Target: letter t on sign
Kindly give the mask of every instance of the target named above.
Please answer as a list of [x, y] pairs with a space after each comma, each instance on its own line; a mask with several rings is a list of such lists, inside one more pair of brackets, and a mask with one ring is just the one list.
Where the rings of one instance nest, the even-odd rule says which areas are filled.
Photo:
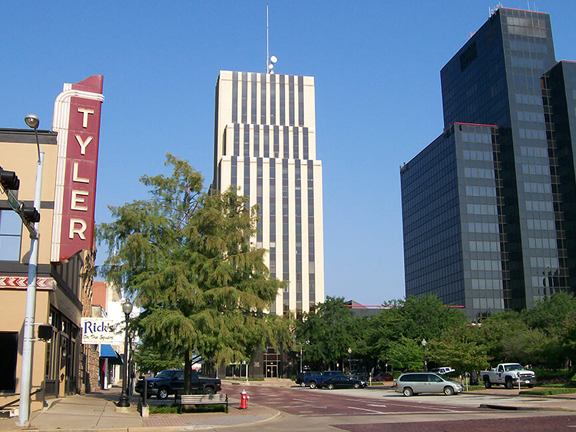
[[88, 115], [90, 114], [94, 114], [94, 110], [92, 109], [82, 108], [78, 108], [78, 112], [83, 113], [83, 128], [87, 128], [88, 126]]

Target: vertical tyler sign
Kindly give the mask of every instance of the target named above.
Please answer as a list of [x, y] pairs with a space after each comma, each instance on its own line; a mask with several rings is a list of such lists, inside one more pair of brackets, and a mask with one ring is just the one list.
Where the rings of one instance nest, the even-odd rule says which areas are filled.
[[65, 261], [81, 250], [94, 248], [94, 217], [98, 151], [101, 113], [103, 76], [95, 75], [75, 84], [64, 84], [64, 91], [56, 98], [53, 125], [53, 130], [58, 132], [58, 156], [51, 261], [56, 262]]

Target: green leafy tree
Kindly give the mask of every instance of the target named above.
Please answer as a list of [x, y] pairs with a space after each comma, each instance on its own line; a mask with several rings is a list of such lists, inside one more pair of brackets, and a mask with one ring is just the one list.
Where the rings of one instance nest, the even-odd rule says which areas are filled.
[[461, 372], [470, 372], [474, 370], [482, 370], [489, 366], [488, 360], [486, 352], [486, 348], [482, 342], [481, 329], [476, 326], [456, 326], [444, 330], [440, 338], [434, 339], [428, 344], [429, 354], [430, 360], [440, 365], [445, 365], [450, 366]]
[[188, 387], [192, 353], [200, 353], [205, 360], [217, 366], [236, 361], [248, 360], [256, 348], [268, 343], [277, 344], [280, 339], [289, 339], [288, 322], [265, 313], [283, 283], [270, 277], [264, 262], [264, 250], [252, 248], [250, 238], [256, 231], [256, 209], [247, 207], [245, 197], [239, 197], [233, 189], [209, 197], [202, 189], [203, 177], [185, 161], [168, 154], [166, 164], [174, 169], [172, 175], [143, 176], [140, 181], [150, 189], [151, 199], [136, 201], [111, 209], [114, 221], [100, 226], [98, 231], [99, 239], [107, 245], [109, 254], [105, 262], [104, 270], [108, 280], [122, 286], [146, 312], [138, 322], [146, 340], [159, 348], [171, 347], [166, 356], [183, 356], [185, 364], [185, 382]]
[[529, 350], [533, 355], [529, 363], [545, 365], [554, 368], [563, 368], [574, 356], [574, 352], [571, 348], [571, 340], [567, 336], [576, 311], [576, 300], [575, 295], [561, 292], [545, 298], [529, 310], [524, 311], [521, 315], [527, 326], [536, 334], [526, 342], [530, 343]]
[[316, 368], [334, 367], [338, 363], [349, 356], [348, 350], [357, 353], [358, 328], [358, 321], [355, 317], [354, 313], [345, 303], [344, 298], [337, 298], [328, 296], [325, 302], [318, 304], [314, 311], [304, 314], [302, 320], [297, 322], [296, 334], [298, 343], [303, 347], [303, 358], [306, 363]]
[[416, 340], [407, 338], [403, 336], [390, 344], [390, 349], [388, 355], [388, 362], [395, 370], [420, 371], [424, 369], [424, 351], [422, 346]]
[[[422, 354], [421, 340], [425, 339], [429, 342], [440, 337], [444, 330], [464, 326], [467, 321], [466, 316], [461, 310], [445, 306], [436, 296], [429, 295], [417, 297], [409, 297], [405, 300], [398, 300], [383, 304], [383, 310], [377, 315], [371, 318], [366, 337], [368, 341], [367, 345], [372, 348], [370, 353], [380, 361], [385, 361], [389, 364], [396, 364], [391, 359], [399, 355], [394, 351], [401, 347], [405, 352], [410, 345], [405, 342], [398, 344], [402, 340], [407, 339], [412, 340], [415, 346], [419, 346], [420, 358]], [[401, 368], [406, 368], [405, 362]]]

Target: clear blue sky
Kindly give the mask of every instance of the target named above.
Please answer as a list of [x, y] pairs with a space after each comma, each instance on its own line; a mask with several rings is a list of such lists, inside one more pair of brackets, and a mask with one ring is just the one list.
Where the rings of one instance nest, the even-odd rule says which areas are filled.
[[[371, 305], [404, 297], [403, 253], [399, 166], [408, 161], [443, 131], [440, 69], [488, 18], [489, 11], [499, 0], [312, 1], [296, 0], [270, 0], [270, 54], [278, 57], [277, 73], [314, 76], [316, 88], [317, 153], [324, 170], [325, 293]], [[76, 83], [93, 74], [103, 74], [105, 101], [102, 108], [96, 218], [98, 223], [111, 220], [107, 205], [118, 205], [148, 196], [138, 180], [141, 175], [164, 172], [164, 153], [169, 152], [187, 160], [204, 175], [207, 187], [212, 177], [214, 112], [214, 87], [220, 69], [264, 73], [266, 65], [266, 0], [154, 1], [5, 1], [1, 11], [0, 128], [26, 128], [22, 118], [28, 113], [38, 114], [42, 130], [51, 128], [54, 101], [65, 82]], [[504, 7], [535, 10], [551, 14], [557, 59], [576, 60], [576, 8], [572, 0], [502, 1]]]

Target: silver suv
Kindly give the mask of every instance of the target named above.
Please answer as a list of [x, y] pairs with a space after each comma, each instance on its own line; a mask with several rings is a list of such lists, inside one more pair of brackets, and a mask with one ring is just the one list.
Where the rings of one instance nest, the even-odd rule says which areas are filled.
[[441, 376], [435, 373], [406, 373], [401, 375], [397, 380], [394, 391], [403, 393], [406, 397], [423, 393], [443, 393], [446, 395], [451, 395], [459, 393], [463, 391], [463, 387], [461, 383], [454, 381], [448, 380]]

